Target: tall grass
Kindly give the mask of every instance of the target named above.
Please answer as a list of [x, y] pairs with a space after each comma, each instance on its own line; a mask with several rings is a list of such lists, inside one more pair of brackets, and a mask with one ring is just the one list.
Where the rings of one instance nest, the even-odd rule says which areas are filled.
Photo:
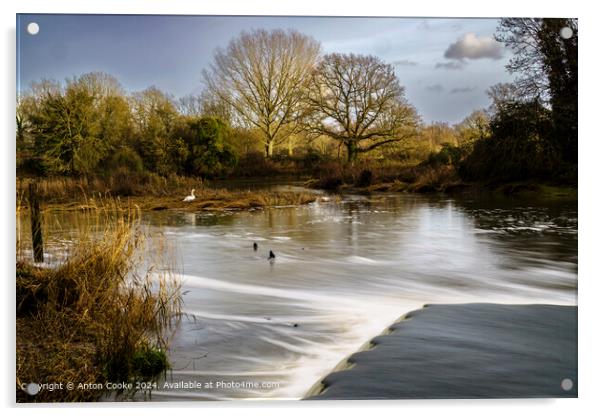
[[[309, 192], [257, 190], [231, 190], [207, 187], [200, 179], [175, 177], [161, 179], [167, 184], [163, 192], [158, 188], [149, 188], [148, 193], [144, 193], [142, 189], [135, 195], [123, 197], [115, 194], [107, 188], [104, 182], [97, 180], [69, 178], [42, 178], [36, 180], [40, 199], [46, 202], [47, 206], [57, 205], [54, 208], [99, 211], [106, 203], [124, 208], [134, 205], [142, 209], [159, 210], [172, 208], [191, 211], [204, 210], [247, 209], [274, 206], [302, 205], [312, 202], [316, 199], [316, 195]], [[17, 187], [17, 201], [22, 201], [26, 192], [28, 180], [22, 179]], [[183, 202], [184, 196], [188, 195], [193, 187], [196, 192], [196, 200], [192, 202]]]
[[[196, 178], [173, 175], [165, 177], [150, 173], [135, 173], [119, 170], [113, 174], [105, 177], [41, 177], [36, 179], [39, 198], [44, 201], [55, 202], [63, 202], [80, 201], [92, 197], [141, 196], [155, 196], [186, 195], [193, 188], [202, 189], [204, 185], [200, 178]], [[24, 194], [31, 179], [27, 178], [17, 178], [17, 194]]]
[[[32, 397], [22, 390], [22, 386], [31, 383], [96, 383], [153, 380], [167, 369], [166, 353], [170, 338], [179, 320], [181, 304], [179, 283], [172, 272], [171, 255], [163, 239], [150, 236], [141, 225], [139, 211], [131, 207], [126, 209], [110, 200], [104, 200], [102, 204], [79, 215], [72, 244], [64, 260], [57, 264], [37, 268], [21, 255], [17, 260], [16, 290], [17, 294], [17, 401], [88, 401], [97, 399], [108, 390], [44, 390]], [[122, 395], [132, 395], [133, 389], [116, 392]], [[27, 253], [20, 248], [17, 253]]]

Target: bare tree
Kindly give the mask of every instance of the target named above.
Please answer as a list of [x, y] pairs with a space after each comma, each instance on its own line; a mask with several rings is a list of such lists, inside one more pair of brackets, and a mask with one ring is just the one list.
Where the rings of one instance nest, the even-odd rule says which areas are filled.
[[269, 32], [265, 30], [256, 30], [249, 32], [242, 32], [240, 36], [230, 42], [227, 48], [216, 50], [209, 70], [204, 70], [203, 75], [208, 91], [231, 107], [242, 122], [261, 131], [267, 157], [272, 155], [274, 146], [283, 142], [297, 129], [299, 117], [302, 110], [302, 87], [306, 83], [315, 64], [320, 51], [319, 43], [313, 39], [296, 31], [288, 31], [276, 30]]
[[404, 97], [404, 89], [400, 86], [392, 65], [383, 62], [376, 57], [334, 53], [327, 55], [321, 60], [310, 81], [306, 95], [312, 115], [308, 118], [309, 130], [315, 134], [328, 136], [346, 145], [348, 161], [354, 161], [359, 152], [367, 152], [386, 144], [402, 140], [415, 132], [418, 121], [415, 109], [407, 103]]
[[[577, 19], [511, 18], [502, 18], [500, 22], [495, 36], [496, 40], [503, 43], [515, 53], [507, 65], [509, 72], [519, 74], [516, 84], [521, 94], [527, 98], [539, 98], [547, 101], [549, 95], [554, 93], [553, 76], [557, 73], [574, 75], [576, 78], [577, 52]], [[565, 39], [561, 35], [559, 30], [565, 27], [571, 28], [571, 36]], [[551, 65], [555, 60], [561, 60], [561, 68], [556, 68]]]
[[481, 109], [473, 111], [473, 112], [459, 123], [454, 126], [457, 133], [460, 146], [470, 147], [478, 140], [489, 136], [490, 132], [490, 117], [486, 110]]
[[518, 87], [515, 83], [498, 83], [491, 86], [487, 89], [486, 93], [492, 102], [488, 109], [489, 113], [493, 114], [502, 109], [505, 105], [525, 101], [526, 97], [521, 94]]
[[175, 104], [177, 109], [180, 114], [187, 116], [201, 116], [203, 113], [203, 101], [201, 95], [189, 94], [179, 98]]

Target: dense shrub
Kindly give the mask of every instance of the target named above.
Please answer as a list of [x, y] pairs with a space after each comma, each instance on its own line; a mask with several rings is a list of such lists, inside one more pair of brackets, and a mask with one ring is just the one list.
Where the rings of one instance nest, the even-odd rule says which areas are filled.
[[463, 156], [463, 148], [446, 143], [441, 146], [442, 147], [439, 152], [434, 152], [430, 154], [426, 161], [427, 164], [436, 165], [458, 165]]
[[226, 140], [230, 133], [230, 129], [221, 119], [214, 117], [203, 117], [189, 121], [189, 126], [192, 134], [187, 137], [187, 142], [189, 149], [189, 155], [187, 163], [187, 173], [198, 176], [207, 177], [214, 177], [221, 176], [227, 173], [236, 165], [238, 160], [236, 155]]
[[491, 122], [491, 137], [478, 140], [474, 145], [472, 153], [467, 156], [460, 165], [459, 172], [462, 178], [468, 180], [486, 180], [492, 182], [512, 181], [553, 175], [559, 164], [558, 153], [554, 147], [550, 135], [553, 131], [550, 111], [537, 102], [508, 104], [495, 115]]
[[111, 159], [111, 167], [114, 169], [121, 168], [125, 168], [131, 172], [139, 172], [143, 171], [144, 167], [143, 161], [139, 154], [134, 150], [129, 147], [122, 147], [114, 153]]
[[30, 157], [21, 158], [17, 157], [17, 175], [24, 175], [45, 176], [49, 171], [47, 163], [44, 157], [32, 156]]
[[273, 160], [266, 158], [263, 152], [255, 151], [247, 154], [241, 157], [234, 171], [234, 176], [240, 177], [269, 176], [279, 172], [278, 166], [276, 164]]
[[312, 148], [310, 148], [298, 161], [298, 163], [303, 170], [308, 171], [312, 171], [318, 168], [322, 164], [331, 160], [328, 156], [321, 153]]

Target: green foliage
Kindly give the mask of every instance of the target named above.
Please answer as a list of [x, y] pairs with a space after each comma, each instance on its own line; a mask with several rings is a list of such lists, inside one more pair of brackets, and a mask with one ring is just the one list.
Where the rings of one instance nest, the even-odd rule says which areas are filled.
[[237, 156], [227, 142], [227, 138], [231, 134], [228, 126], [220, 119], [216, 117], [202, 117], [195, 119], [191, 119], [188, 124], [191, 133], [187, 138], [187, 144], [190, 151], [187, 163], [187, 173], [199, 176], [208, 177], [213, 177], [225, 174], [237, 164]]
[[135, 94], [133, 98], [133, 116], [137, 129], [132, 145], [142, 158], [146, 169], [164, 175], [177, 172], [183, 161], [181, 157], [181, 145], [173, 140], [172, 135], [178, 116], [175, 106], [170, 97], [156, 88], [152, 87], [140, 93]]
[[553, 175], [559, 161], [556, 149], [551, 145], [550, 136], [553, 132], [551, 112], [535, 101], [526, 103], [509, 103], [495, 115], [491, 122], [491, 137], [478, 140], [474, 145], [472, 153], [461, 163], [459, 172], [463, 179], [472, 180], [487, 180], [493, 182], [509, 181]]
[[448, 143], [444, 143], [441, 148], [440, 152], [435, 152], [430, 154], [426, 161], [427, 164], [436, 165], [452, 165], [457, 166], [461, 160], [464, 155], [464, 152], [462, 147], [452, 145]]
[[132, 172], [138, 173], [144, 171], [144, 166], [143, 161], [139, 154], [134, 150], [129, 147], [125, 146], [118, 149], [112, 156], [110, 164], [113, 169], [125, 168], [127, 171]]
[[167, 356], [163, 350], [146, 346], [143, 348], [138, 350], [133, 354], [131, 366], [132, 368], [132, 373], [140, 377], [144, 380], [149, 380], [154, 378], [165, 372], [169, 367]]

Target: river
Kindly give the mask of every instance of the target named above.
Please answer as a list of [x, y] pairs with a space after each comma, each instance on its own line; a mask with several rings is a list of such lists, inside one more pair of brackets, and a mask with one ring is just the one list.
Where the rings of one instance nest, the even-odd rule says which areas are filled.
[[[338, 363], [402, 315], [427, 303], [456, 303], [473, 302], [577, 304], [577, 202], [539, 202], [531, 200], [479, 199], [385, 193], [366, 196], [348, 194], [339, 199], [325, 194], [308, 206], [197, 214], [169, 211], [144, 213], [143, 219], [153, 233], [160, 233], [175, 245], [176, 261], [182, 281], [185, 316], [173, 340], [169, 352], [172, 368], [151, 395], [151, 400], [300, 399], [308, 389]], [[276, 254], [275, 262], [267, 261], [269, 249]], [[194, 381], [199, 388], [189, 388]]]

